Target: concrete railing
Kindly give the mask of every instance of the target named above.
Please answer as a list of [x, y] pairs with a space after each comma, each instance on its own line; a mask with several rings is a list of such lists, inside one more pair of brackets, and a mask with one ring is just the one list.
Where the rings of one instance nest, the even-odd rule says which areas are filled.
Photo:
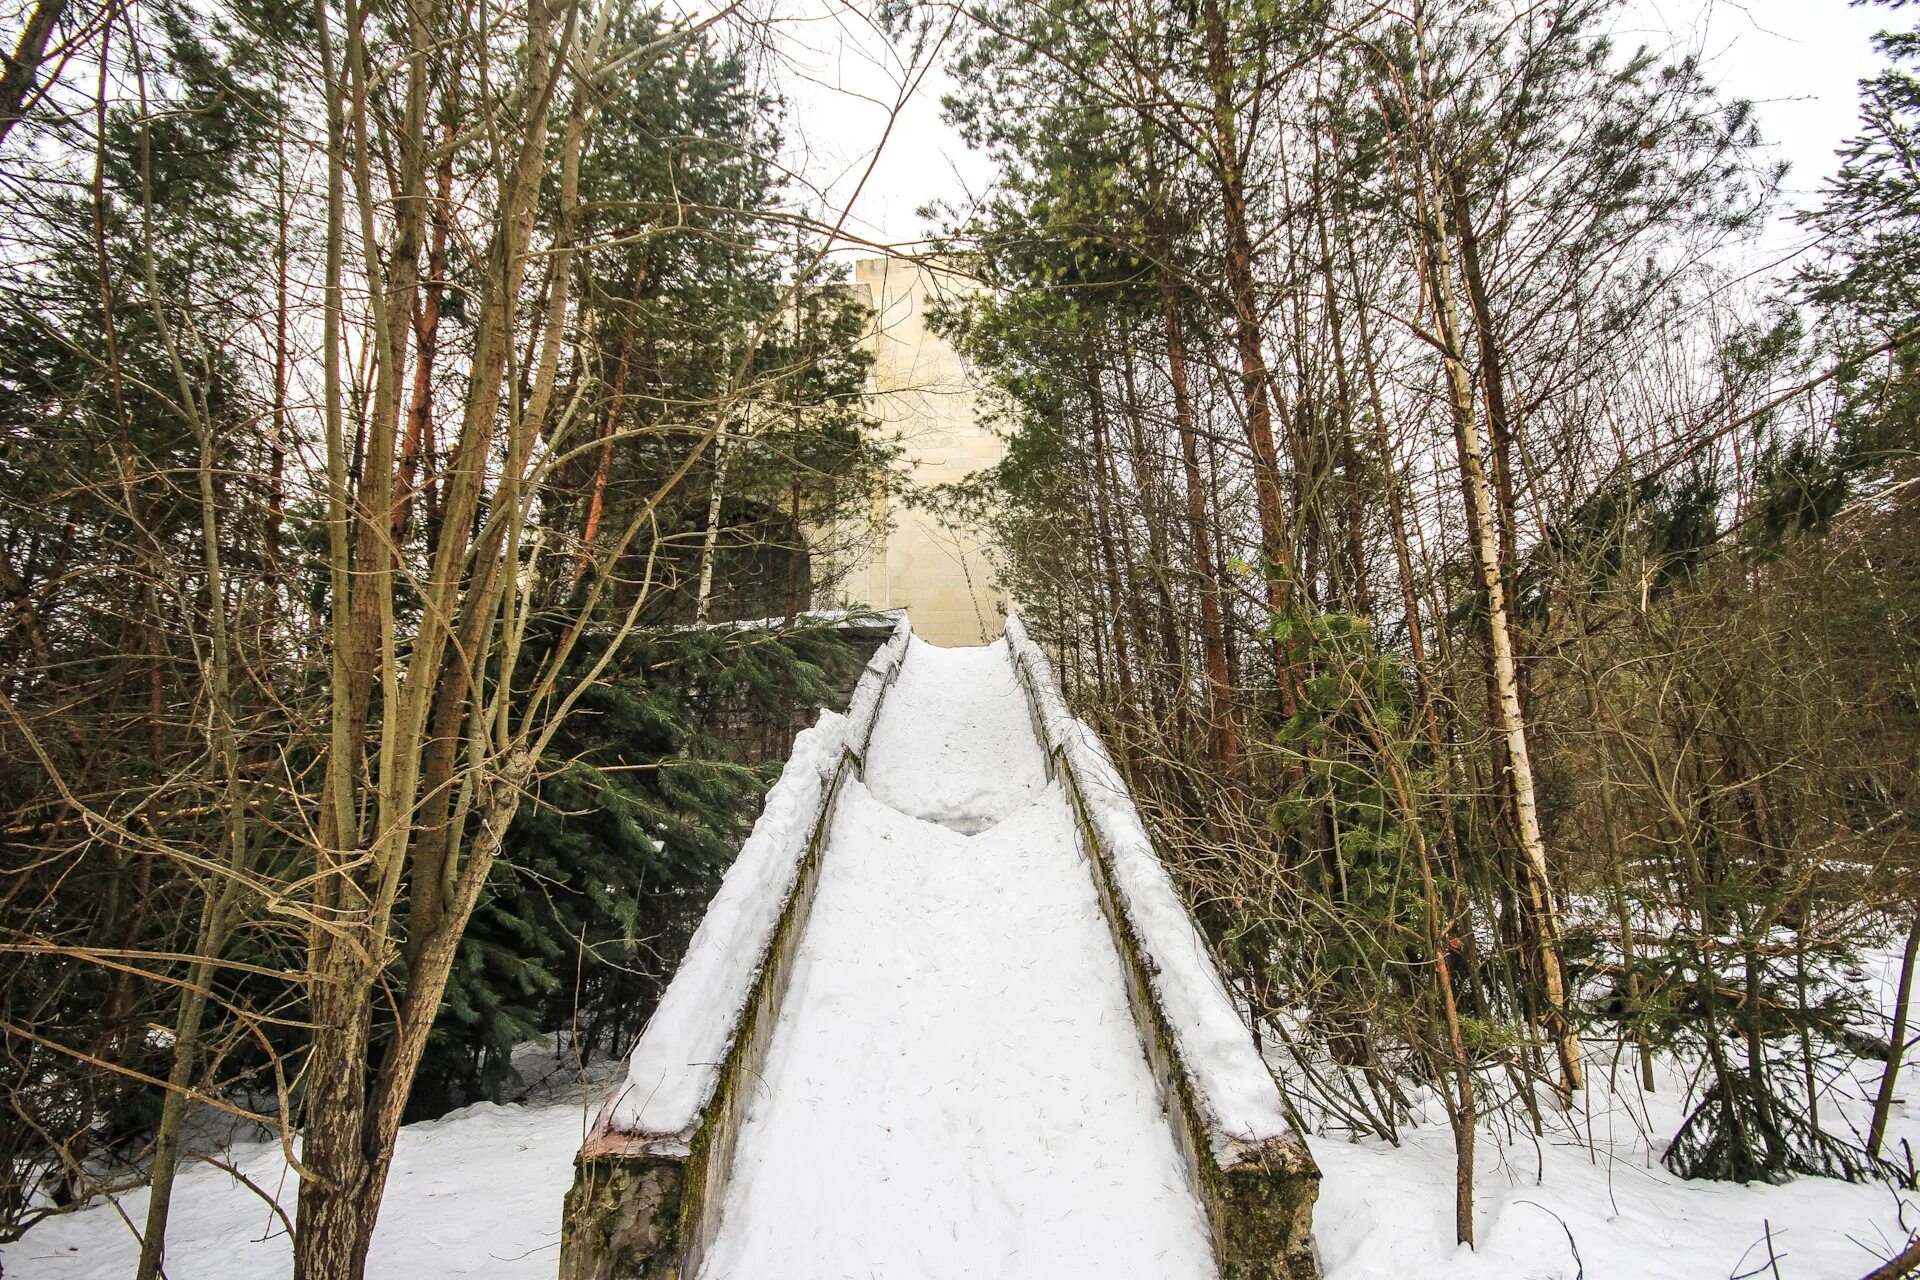
[[1101, 902], [1120, 955], [1135, 1023], [1195, 1192], [1207, 1213], [1220, 1274], [1228, 1280], [1310, 1280], [1318, 1274], [1310, 1222], [1321, 1176], [1219, 973], [1219, 969], [1152, 845], [1123, 779], [1094, 733], [1068, 711], [1046, 657], [1014, 615], [1006, 620], [1007, 641], [1050, 767], [1070, 798]]
[[912, 632], [902, 613], [891, 636], [866, 665], [844, 716], [829, 712], [799, 738], [748, 840], [725, 877], [680, 967], [630, 1058], [627, 1076], [603, 1105], [580, 1152], [562, 1220], [561, 1280], [693, 1280], [715, 1233], [753, 1083], [760, 1077], [814, 898], [837, 795], [848, 775], [858, 776], [885, 694], [895, 681]]

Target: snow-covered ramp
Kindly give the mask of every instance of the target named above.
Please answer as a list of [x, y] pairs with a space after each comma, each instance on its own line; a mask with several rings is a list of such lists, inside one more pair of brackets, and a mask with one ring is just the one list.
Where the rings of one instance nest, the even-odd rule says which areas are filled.
[[[947, 651], [916, 643], [873, 734], [865, 784], [850, 782], [837, 803], [819, 887], [760, 1085], [746, 1115], [716, 1240], [702, 1271], [709, 1280], [836, 1280], [845, 1276], [1199, 1280], [1214, 1273], [1206, 1221], [1185, 1174], [1132, 1025], [1120, 962], [1076, 842], [1073, 814], [1058, 787], [1050, 785], [1004, 645]], [[901, 812], [903, 800], [930, 816]]]
[[[902, 633], [871, 664], [846, 718], [827, 721], [789, 767], [734, 872], [630, 1064], [629, 1078], [583, 1148], [566, 1218], [563, 1280], [677, 1276], [684, 1280], [837, 1280], [841, 1277], [1200, 1280], [1211, 1275], [1303, 1280], [1314, 1271], [1307, 1223], [1317, 1176], [1163, 871], [1116, 818], [1133, 812], [1112, 776], [1091, 797], [1081, 778], [1098, 767], [1068, 727], [1043, 659], [1011, 621], [1010, 638], [977, 649], [938, 649]], [[795, 804], [810, 798], [816, 818], [803, 838]], [[838, 765], [825, 768], [826, 732], [839, 744]]]

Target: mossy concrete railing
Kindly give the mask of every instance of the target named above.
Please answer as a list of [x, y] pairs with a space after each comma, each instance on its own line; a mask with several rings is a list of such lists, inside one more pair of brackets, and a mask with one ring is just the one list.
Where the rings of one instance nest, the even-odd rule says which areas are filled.
[[718, 1228], [720, 1209], [754, 1083], [760, 1077], [815, 895], [837, 795], [849, 774], [858, 776], [885, 692], [896, 680], [911, 632], [902, 613], [890, 637], [867, 664], [844, 717], [826, 716], [797, 744], [747, 845], [728, 874], [667, 993], [630, 1059], [628, 1074], [602, 1107], [576, 1159], [576, 1177], [564, 1203], [560, 1280], [693, 1280]]
[[1069, 796], [1101, 904], [1121, 957], [1134, 1021], [1195, 1193], [1207, 1212], [1219, 1273], [1228, 1280], [1314, 1280], [1318, 1272], [1310, 1225], [1321, 1176], [1219, 975], [1218, 969], [1153, 849], [1124, 783], [1097, 738], [1068, 712], [1046, 658], [1015, 616], [1008, 616], [1005, 634], [1050, 768]]

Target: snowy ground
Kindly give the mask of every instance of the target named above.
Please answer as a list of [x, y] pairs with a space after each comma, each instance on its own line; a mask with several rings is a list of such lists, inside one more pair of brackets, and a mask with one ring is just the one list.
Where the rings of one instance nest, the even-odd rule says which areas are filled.
[[[1906, 1238], [1895, 1195], [1884, 1188], [1802, 1178], [1779, 1188], [1679, 1182], [1657, 1165], [1623, 1101], [1611, 1113], [1600, 1111], [1595, 1089], [1594, 1151], [1565, 1132], [1537, 1145], [1528, 1136], [1483, 1133], [1476, 1253], [1452, 1246], [1452, 1149], [1443, 1123], [1405, 1133], [1401, 1148], [1310, 1138], [1325, 1179], [1314, 1222], [1327, 1280], [1565, 1280], [1581, 1274], [1571, 1249], [1577, 1245], [1586, 1280], [1714, 1280], [1745, 1275], [1771, 1280], [1766, 1237], [1771, 1229], [1781, 1280], [1857, 1280]], [[557, 1264], [561, 1204], [587, 1114], [577, 1102], [502, 1107], [483, 1104], [404, 1130], [369, 1269], [374, 1280], [437, 1280], [470, 1275], [500, 1280], [551, 1280]], [[273, 1211], [220, 1170], [195, 1165], [181, 1174], [168, 1271], [172, 1280], [278, 1280], [287, 1274], [291, 1250]], [[131, 1233], [111, 1205], [45, 1221], [0, 1254], [8, 1280], [126, 1280], [138, 1255]], [[292, 1209], [293, 1184], [275, 1147], [246, 1142], [228, 1153], [242, 1171]], [[929, 1246], [927, 1275], [988, 1280], [1003, 1273], [980, 1267], [977, 1253]], [[1650, 1115], [1661, 1140], [1677, 1125], [1678, 1094], [1656, 1094]], [[136, 1223], [145, 1212], [144, 1191], [120, 1198], [120, 1208]], [[1903, 1107], [1901, 1131], [1920, 1142], [1920, 1117]], [[1903, 1192], [1908, 1222], [1920, 1225], [1914, 1194]], [[781, 1267], [754, 1280], [782, 1280], [795, 1273]], [[851, 1276], [893, 1276], [903, 1272], [862, 1270]]]
[[[495, 1280], [551, 1280], [557, 1270], [561, 1200], [572, 1179], [571, 1157], [581, 1142], [587, 1113], [578, 1103], [537, 1106], [476, 1105], [403, 1129], [368, 1267], [372, 1280], [437, 1280], [444, 1277], [480, 1276]], [[291, 1266], [291, 1244], [275, 1210], [220, 1169], [193, 1164], [183, 1169], [176, 1187], [167, 1261], [168, 1280], [283, 1280]], [[81, 1212], [44, 1221], [0, 1253], [7, 1280], [128, 1280], [135, 1272], [139, 1249], [129, 1224], [144, 1221], [147, 1195], [143, 1189]], [[276, 1145], [244, 1142], [224, 1156], [293, 1214], [295, 1183]]]
[[[1658, 1161], [1689, 1109], [1686, 1077], [1670, 1059], [1658, 1064], [1653, 1094], [1639, 1089], [1634, 1058], [1610, 1042], [1588, 1042], [1589, 1085], [1570, 1114], [1546, 1114], [1547, 1134], [1537, 1139], [1524, 1125], [1482, 1124], [1477, 1152], [1476, 1251], [1453, 1246], [1454, 1155], [1450, 1131], [1439, 1118], [1404, 1133], [1398, 1150], [1381, 1141], [1351, 1143], [1330, 1137], [1309, 1138], [1325, 1179], [1314, 1222], [1327, 1280], [1426, 1277], [1443, 1280], [1733, 1280], [1857, 1280], [1901, 1249], [1920, 1224], [1920, 1193], [1804, 1177], [1777, 1187], [1680, 1180]], [[1857, 1062], [1820, 1100], [1822, 1124], [1839, 1133], [1864, 1133], [1881, 1064]], [[1902, 1140], [1920, 1152], [1920, 1065], [1909, 1060], [1889, 1127], [1888, 1154], [1903, 1164]], [[1899, 959], [1882, 949], [1863, 954], [1864, 993], [1884, 1010], [1892, 1007]]]
[[[1582, 1112], [1561, 1119], [1544, 1138], [1483, 1128], [1477, 1162], [1476, 1251], [1453, 1246], [1453, 1148], [1445, 1124], [1429, 1124], [1402, 1135], [1402, 1146], [1309, 1138], [1325, 1179], [1314, 1222], [1327, 1280], [1418, 1277], [1468, 1280], [1708, 1280], [1744, 1276], [1805, 1280], [1856, 1280], [1903, 1247], [1908, 1234], [1900, 1219], [1920, 1228], [1920, 1198], [1888, 1189], [1806, 1177], [1778, 1187], [1678, 1180], [1661, 1167], [1640, 1132], [1642, 1103], [1593, 1089]], [[1678, 1092], [1647, 1099], [1659, 1145], [1679, 1126]], [[1593, 1144], [1568, 1126], [1592, 1122]]]
[[[1204, 1276], [1205, 1240], [1137, 1049], [1114, 957], [1001, 646], [948, 653], [915, 642], [873, 737], [866, 783], [845, 788], [810, 928], [744, 1143], [708, 1280]], [[1325, 1178], [1314, 1224], [1327, 1280], [1856, 1280], [1898, 1249], [1920, 1222], [1920, 1195], [1812, 1178], [1774, 1187], [1679, 1181], [1658, 1160], [1685, 1113], [1686, 1081], [1669, 1063], [1648, 1095], [1608, 1044], [1591, 1043], [1589, 1090], [1539, 1138], [1499, 1121], [1482, 1127], [1474, 1251], [1454, 1247], [1452, 1136], [1438, 1119], [1403, 1131], [1401, 1145], [1310, 1137]], [[556, 1272], [562, 1196], [601, 1081], [579, 1082], [562, 1068], [522, 1106], [477, 1105], [403, 1131], [368, 1270], [375, 1280], [549, 1280]], [[172, 1280], [261, 1280], [287, 1275], [291, 1250], [276, 1210], [222, 1170], [192, 1164], [178, 1184], [167, 1271]], [[44, 1222], [0, 1252], [0, 1271], [13, 1280], [122, 1280], [133, 1273], [144, 1190]], [[220, 1155], [292, 1214], [295, 1185], [276, 1144], [239, 1141]], [[1820, 1103], [1827, 1125], [1863, 1128], [1879, 1065], [1861, 1062]], [[1882, 949], [1864, 956], [1866, 993], [1890, 1007], [1895, 959]], [[1920, 1143], [1920, 1108], [1899, 1103], [1889, 1144]]]

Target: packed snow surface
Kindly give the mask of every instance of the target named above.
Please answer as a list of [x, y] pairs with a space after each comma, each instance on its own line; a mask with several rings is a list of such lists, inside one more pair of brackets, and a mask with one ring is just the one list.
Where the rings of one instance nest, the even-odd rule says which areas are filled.
[[1035, 735], [1026, 697], [1015, 675], [1005, 640], [977, 648], [941, 649], [916, 638], [912, 639], [896, 683], [887, 695], [869, 747], [864, 778], [876, 798], [901, 812], [971, 835], [989, 827], [1031, 802], [1046, 784], [1045, 754]]
[[1279, 1091], [1222, 981], [1208, 950], [1145, 832], [1122, 777], [1095, 734], [1067, 710], [1044, 653], [1031, 641], [1017, 617], [1007, 618], [1005, 643], [1027, 673], [1048, 747], [1062, 750], [1080, 787], [1090, 821], [1107, 852], [1122, 911], [1147, 959], [1158, 1005], [1167, 1021], [1182, 1065], [1213, 1139], [1214, 1155], [1224, 1168], [1234, 1165], [1239, 1144], [1252, 1144], [1286, 1135], [1290, 1127]]
[[1005, 646], [949, 651], [915, 643], [882, 710], [867, 764], [868, 785], [846, 784], [837, 803], [818, 891], [764, 1071], [743, 1127], [705, 1280], [839, 1280], [843, 1277], [1196, 1278], [1214, 1275], [1205, 1219], [1191, 1191], [1130, 1017], [1119, 958], [1104, 922], [1064, 795], [1051, 786]]

